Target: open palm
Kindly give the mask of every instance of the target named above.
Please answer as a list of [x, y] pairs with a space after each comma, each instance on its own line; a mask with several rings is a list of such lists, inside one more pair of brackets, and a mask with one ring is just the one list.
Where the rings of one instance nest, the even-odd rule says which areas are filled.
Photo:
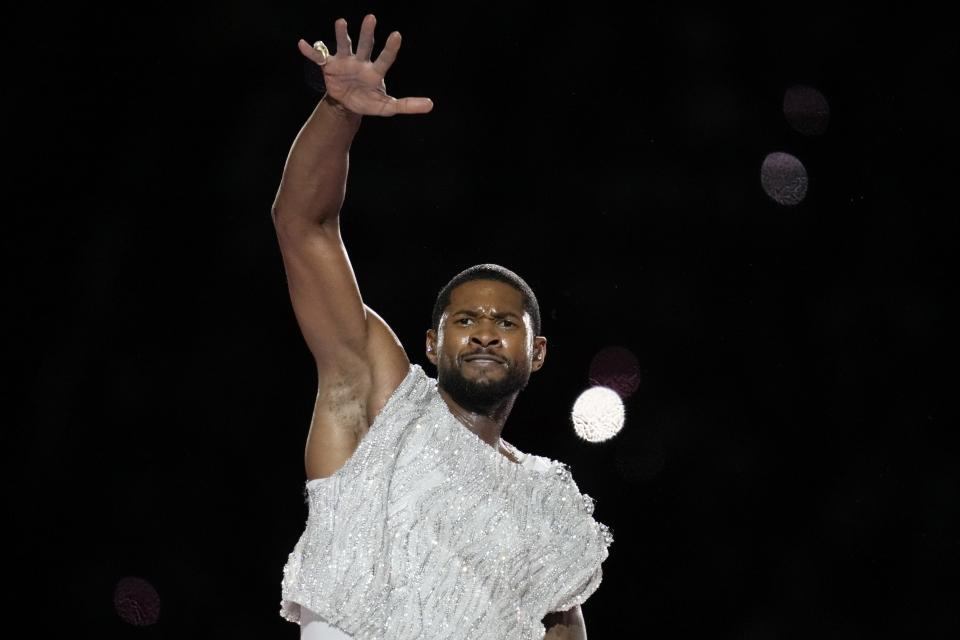
[[351, 112], [362, 115], [392, 116], [398, 114], [428, 113], [432, 108], [434, 103], [428, 98], [419, 97], [395, 98], [387, 94], [384, 77], [396, 58], [401, 42], [401, 35], [395, 31], [388, 36], [385, 46], [376, 60], [370, 60], [374, 42], [375, 16], [368, 14], [362, 22], [356, 54], [352, 50], [352, 45], [347, 29], [347, 21], [341, 17], [335, 23], [337, 45], [335, 55], [328, 55], [324, 64], [324, 54], [316, 50], [304, 40], [298, 41], [298, 47], [302, 54], [322, 67], [327, 95]]

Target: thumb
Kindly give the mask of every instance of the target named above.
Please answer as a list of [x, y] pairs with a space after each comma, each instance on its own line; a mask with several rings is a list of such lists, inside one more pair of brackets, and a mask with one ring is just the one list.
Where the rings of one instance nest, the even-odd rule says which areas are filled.
[[298, 48], [302, 55], [321, 66], [326, 61], [324, 55], [320, 52], [313, 48], [311, 44], [307, 43], [303, 38], [298, 41]]
[[433, 102], [430, 98], [420, 97], [409, 97], [400, 99], [395, 103], [396, 113], [403, 114], [422, 114], [430, 112], [433, 107]]

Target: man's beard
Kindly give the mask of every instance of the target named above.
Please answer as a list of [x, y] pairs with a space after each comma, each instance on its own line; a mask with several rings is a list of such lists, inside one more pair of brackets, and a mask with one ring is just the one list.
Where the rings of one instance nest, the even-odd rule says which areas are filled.
[[506, 376], [498, 380], [483, 378], [472, 380], [465, 377], [459, 368], [451, 366], [438, 369], [438, 386], [447, 392], [458, 405], [471, 412], [483, 414], [487, 414], [506, 398], [524, 389], [529, 381], [529, 372], [517, 367], [508, 367]]

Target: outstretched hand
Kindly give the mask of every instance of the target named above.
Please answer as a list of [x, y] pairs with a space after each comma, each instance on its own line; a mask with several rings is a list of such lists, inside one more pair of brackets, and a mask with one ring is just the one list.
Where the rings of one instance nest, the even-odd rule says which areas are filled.
[[372, 62], [370, 58], [374, 43], [375, 15], [367, 14], [362, 22], [356, 54], [352, 49], [352, 44], [348, 33], [346, 19], [340, 18], [335, 22], [336, 44], [336, 55], [328, 55], [316, 50], [302, 38], [298, 43], [298, 48], [304, 56], [321, 66], [323, 72], [327, 95], [349, 111], [361, 115], [392, 116], [396, 114], [428, 113], [434, 105], [429, 98], [420, 97], [394, 98], [387, 94], [384, 77], [395, 59], [401, 43], [401, 36], [396, 30], [390, 34], [379, 56]]

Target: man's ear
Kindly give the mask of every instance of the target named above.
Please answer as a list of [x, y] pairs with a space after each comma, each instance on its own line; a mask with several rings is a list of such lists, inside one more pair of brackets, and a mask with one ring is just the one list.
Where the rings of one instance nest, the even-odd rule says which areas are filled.
[[435, 330], [429, 329], [426, 333], [426, 343], [425, 348], [426, 356], [431, 363], [435, 365], [437, 364], [437, 335]]
[[547, 349], [547, 339], [542, 336], [536, 336], [534, 339], [533, 350], [532, 371], [538, 371], [543, 365], [546, 357]]

